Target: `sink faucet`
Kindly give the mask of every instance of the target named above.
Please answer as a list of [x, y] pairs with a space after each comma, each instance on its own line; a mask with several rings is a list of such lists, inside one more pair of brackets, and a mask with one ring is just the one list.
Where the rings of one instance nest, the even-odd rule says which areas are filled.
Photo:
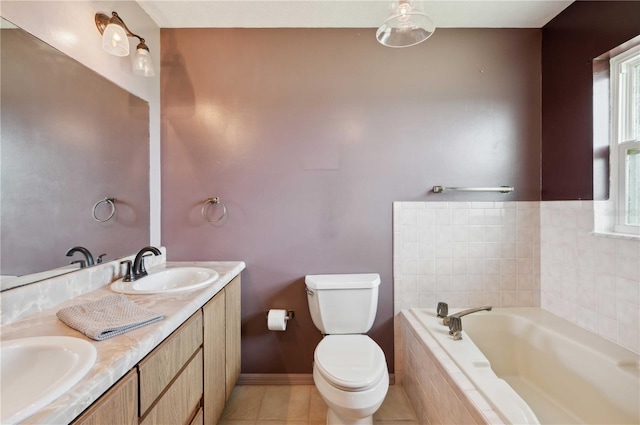
[[[77, 246], [70, 249], [66, 252], [66, 256], [72, 257], [74, 253], [79, 252], [86, 258], [79, 261], [81, 268], [88, 266], [94, 266], [94, 259], [92, 253], [88, 249], [81, 246]], [[75, 263], [77, 262], [72, 262]]]
[[132, 264], [131, 260], [122, 261], [121, 264], [127, 264], [127, 270], [124, 277], [123, 276], [123, 281], [128, 282], [136, 280], [142, 277], [147, 276], [147, 272], [144, 265], [144, 258], [148, 252], [152, 253], [157, 256], [161, 254], [160, 250], [152, 246], [146, 246], [139, 251], [136, 255]]

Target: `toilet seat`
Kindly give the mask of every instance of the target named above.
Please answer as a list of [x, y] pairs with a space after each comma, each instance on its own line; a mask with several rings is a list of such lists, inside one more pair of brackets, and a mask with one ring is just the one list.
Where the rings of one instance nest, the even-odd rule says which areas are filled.
[[333, 386], [344, 391], [354, 392], [367, 390], [378, 384], [387, 371], [386, 359], [382, 350], [373, 340], [366, 335], [327, 335], [319, 343], [314, 353], [314, 364], [317, 370], [324, 379]]

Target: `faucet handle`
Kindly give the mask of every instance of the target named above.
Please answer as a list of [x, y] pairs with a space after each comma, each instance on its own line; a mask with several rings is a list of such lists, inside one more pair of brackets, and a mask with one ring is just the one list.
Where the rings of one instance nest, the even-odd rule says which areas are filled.
[[458, 340], [462, 338], [461, 332], [462, 330], [462, 320], [460, 317], [452, 316], [450, 317], [449, 326], [449, 335], [453, 336], [453, 340]]
[[437, 317], [439, 318], [443, 318], [448, 316], [448, 304], [445, 302], [438, 302], [437, 307]]
[[107, 255], [106, 254], [105, 252], [104, 254], [102, 254], [97, 257], [96, 264], [100, 264], [103, 263], [103, 257]]
[[132, 269], [132, 261], [130, 260], [124, 260], [126, 261], [121, 261], [120, 264], [125, 264], [126, 266], [126, 271], [122, 279], [124, 283], [125, 282], [130, 282], [134, 280], [135, 280], [133, 276]]

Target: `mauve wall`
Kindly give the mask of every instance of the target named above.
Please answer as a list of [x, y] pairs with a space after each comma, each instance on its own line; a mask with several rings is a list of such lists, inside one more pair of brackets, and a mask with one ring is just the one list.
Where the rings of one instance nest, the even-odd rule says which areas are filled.
[[[593, 149], [593, 59], [626, 42], [640, 34], [640, 1], [577, 1], [542, 28], [542, 71], [543, 75], [542, 116], [542, 200], [566, 200], [593, 199]], [[597, 197], [606, 197], [608, 177], [606, 166], [597, 167], [599, 185]]]
[[[313, 351], [321, 337], [310, 319], [304, 288], [304, 275], [318, 273], [379, 272], [382, 279], [377, 318], [370, 335], [383, 347], [391, 372], [393, 365], [392, 202], [422, 200], [442, 201], [461, 199], [458, 195], [428, 193], [432, 185], [515, 185], [514, 194], [466, 194], [463, 199], [479, 201], [538, 200], [540, 189], [540, 29], [440, 29], [426, 43], [407, 49], [385, 49], [375, 41], [373, 29], [163, 29], [161, 33], [162, 57], [162, 242], [168, 249], [169, 260], [245, 260], [248, 266], [243, 275], [242, 320], [243, 373], [311, 373]], [[285, 333], [268, 332], [264, 313], [271, 308], [295, 309], [296, 316]], [[218, 195], [228, 208], [228, 216], [218, 224], [205, 223], [199, 214], [203, 201]]]

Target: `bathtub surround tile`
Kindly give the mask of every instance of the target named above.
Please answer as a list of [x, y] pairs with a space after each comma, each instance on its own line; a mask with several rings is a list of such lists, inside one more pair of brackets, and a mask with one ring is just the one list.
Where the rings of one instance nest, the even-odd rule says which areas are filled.
[[599, 203], [590, 201], [541, 202], [540, 213], [540, 255], [542, 259], [540, 271], [540, 291], [541, 307], [605, 338], [636, 352], [640, 352], [640, 316], [637, 312], [640, 304], [640, 241], [606, 237], [593, 234], [594, 209], [597, 214], [607, 213], [599, 210]]
[[[404, 256], [394, 248], [394, 310], [397, 322], [400, 310], [412, 307], [434, 308], [438, 301], [447, 301], [452, 308], [462, 308], [480, 305], [531, 307], [541, 307], [628, 349], [640, 352], [640, 241], [610, 238], [592, 235], [595, 202], [588, 201], [539, 202], [452, 203], [423, 202], [394, 203], [394, 224], [404, 208], [419, 210], [414, 229], [394, 229], [394, 247], [402, 246], [402, 235], [416, 230], [433, 237], [422, 239], [418, 232], [418, 256]], [[425, 283], [405, 293], [402, 283], [405, 276], [401, 265], [423, 258], [434, 260], [433, 269], [417, 267], [416, 274]], [[419, 388], [418, 383], [407, 378], [407, 392], [421, 423], [442, 423], [442, 417], [437, 415], [428, 402], [416, 408], [415, 395], [409, 394], [409, 388]], [[396, 355], [396, 378], [405, 383], [405, 375], [417, 376], [417, 371], [411, 370], [405, 373], [404, 366], [414, 360], [402, 347], [406, 346], [403, 334], [396, 346], [397, 352], [403, 352], [402, 356]], [[501, 423], [495, 412], [481, 411], [476, 419], [485, 423]], [[419, 390], [428, 396], [427, 400], [443, 400], [443, 394], [427, 386]], [[466, 274], [462, 265], [455, 259], [466, 259]], [[436, 259], [449, 261], [436, 263]], [[436, 223], [436, 209], [439, 219]], [[466, 232], [466, 240], [461, 240]]]

